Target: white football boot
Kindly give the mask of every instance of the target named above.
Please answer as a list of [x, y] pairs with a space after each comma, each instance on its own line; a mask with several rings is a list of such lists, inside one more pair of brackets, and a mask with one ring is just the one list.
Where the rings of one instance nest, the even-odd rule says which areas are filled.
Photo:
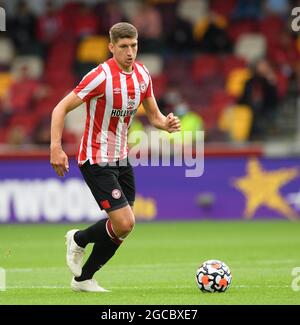
[[81, 275], [82, 271], [82, 264], [85, 252], [85, 249], [77, 245], [74, 239], [74, 235], [78, 230], [79, 229], [74, 229], [69, 231], [68, 231], [65, 237], [66, 239], [67, 250], [66, 257], [66, 261], [69, 268], [73, 274], [74, 276], [78, 277]]
[[109, 290], [107, 290], [99, 286], [99, 285], [95, 279], [91, 279], [83, 281], [76, 281], [73, 276], [71, 283], [71, 287], [73, 291], [80, 292], [109, 292]]

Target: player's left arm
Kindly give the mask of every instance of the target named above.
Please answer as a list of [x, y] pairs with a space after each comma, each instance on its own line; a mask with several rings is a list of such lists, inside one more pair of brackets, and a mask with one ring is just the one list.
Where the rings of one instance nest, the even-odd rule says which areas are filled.
[[164, 130], [170, 133], [180, 131], [180, 122], [179, 118], [172, 113], [170, 113], [166, 116], [161, 113], [159, 109], [155, 99], [153, 96], [149, 96], [144, 99], [142, 103], [143, 103], [144, 108], [149, 121], [153, 126], [159, 129]]

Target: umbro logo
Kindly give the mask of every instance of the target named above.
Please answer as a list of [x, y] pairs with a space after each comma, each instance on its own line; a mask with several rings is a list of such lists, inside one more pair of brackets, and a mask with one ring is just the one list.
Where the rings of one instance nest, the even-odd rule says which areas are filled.
[[120, 94], [121, 93], [121, 89], [119, 88], [114, 88], [113, 91], [114, 94]]

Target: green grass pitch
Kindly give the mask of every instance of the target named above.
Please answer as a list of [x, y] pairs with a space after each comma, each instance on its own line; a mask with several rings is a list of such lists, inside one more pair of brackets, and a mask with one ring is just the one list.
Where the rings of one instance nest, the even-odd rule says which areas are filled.
[[[0, 291], [0, 304], [58, 304], [141, 305], [165, 305], [246, 304], [300, 304], [300, 291], [292, 291], [291, 284], [293, 280], [292, 269], [300, 266], [300, 223], [284, 221], [232, 221], [224, 222], [203, 221], [199, 222], [138, 223], [133, 232], [127, 239], [111, 261], [96, 274], [96, 278], [103, 287], [112, 290], [108, 293], [76, 293], [71, 291], [69, 286], [71, 275], [65, 264], [65, 256], [64, 233], [75, 225], [0, 225], [0, 266], [6, 270], [6, 291]], [[199, 264], [208, 259], [220, 259], [229, 265], [233, 276], [233, 283], [226, 293], [200, 293], [195, 282], [195, 272]]]

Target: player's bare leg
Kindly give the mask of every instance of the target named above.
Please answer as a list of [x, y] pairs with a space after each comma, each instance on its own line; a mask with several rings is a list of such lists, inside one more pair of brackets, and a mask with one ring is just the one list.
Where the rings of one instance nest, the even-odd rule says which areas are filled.
[[112, 226], [112, 228], [115, 234], [118, 238], [125, 238], [132, 230], [135, 224], [135, 218], [132, 209], [129, 205], [125, 206], [125, 207], [112, 211], [108, 213]]

